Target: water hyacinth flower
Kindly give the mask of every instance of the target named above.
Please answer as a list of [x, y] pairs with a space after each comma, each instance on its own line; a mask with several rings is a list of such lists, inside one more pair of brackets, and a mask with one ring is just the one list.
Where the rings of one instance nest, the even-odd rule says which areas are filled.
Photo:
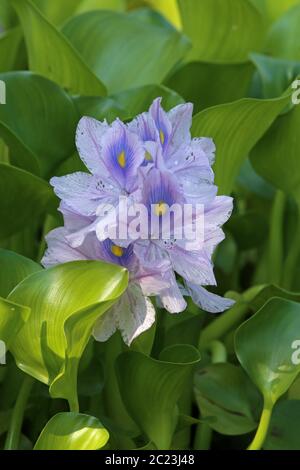
[[[158, 97], [152, 104], [149, 111], [138, 116], [131, 123], [125, 124], [118, 120], [110, 124], [86, 117], [82, 118], [77, 128], [76, 141], [79, 154], [90, 173], [80, 172], [50, 180], [55, 192], [61, 199], [60, 210], [64, 217], [64, 227], [56, 229], [47, 236], [48, 249], [42, 261], [45, 267], [78, 259], [97, 259], [126, 266], [130, 273], [130, 281], [128, 289], [115, 306], [99, 319], [94, 331], [94, 337], [103, 342], [117, 329], [121, 330], [124, 340], [127, 344], [152, 325], [155, 319], [155, 310], [148, 296], [157, 296], [164, 307], [171, 313], [181, 313], [186, 307], [185, 296], [189, 296], [204, 310], [215, 313], [228, 309], [233, 303], [230, 299], [223, 298], [206, 290], [205, 286], [216, 285], [213, 269], [212, 256], [216, 246], [225, 238], [221, 226], [230, 218], [233, 203], [230, 197], [217, 195], [212, 166], [214, 159], [215, 146], [210, 138], [191, 139], [192, 104], [179, 105], [166, 114]], [[119, 206], [121, 197], [126, 197], [129, 209], [141, 206], [146, 209], [148, 223], [140, 223], [137, 236], [118, 239], [105, 237], [100, 230], [110, 213]], [[194, 208], [201, 204], [203, 229], [201, 243], [195, 243], [191, 246], [186, 236], [178, 237], [178, 227], [184, 229], [189, 225], [194, 227], [200, 219]], [[192, 207], [191, 218], [188, 223], [185, 218], [173, 217], [172, 207], [184, 208], [188, 205]], [[162, 231], [166, 219], [171, 220], [168, 237]], [[153, 236], [153, 219], [158, 229]], [[107, 206], [108, 210], [104, 213], [98, 210]], [[130, 218], [125, 221], [129, 224]]]

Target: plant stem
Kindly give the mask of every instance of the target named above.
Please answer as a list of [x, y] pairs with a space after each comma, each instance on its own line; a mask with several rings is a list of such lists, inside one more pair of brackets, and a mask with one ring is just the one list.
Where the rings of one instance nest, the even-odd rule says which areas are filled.
[[68, 401], [70, 412], [79, 413], [79, 406], [78, 397], [74, 398], [72, 400], [68, 400]]
[[246, 315], [249, 309], [249, 303], [259, 292], [264, 286], [262, 285], [253, 287], [244, 292], [243, 294], [233, 307], [218, 317], [207, 326], [202, 332], [200, 336], [199, 342], [199, 346], [200, 350], [206, 349], [210, 343], [214, 340], [220, 339], [230, 331], [234, 327], [240, 324]]
[[4, 450], [13, 450], [18, 449], [19, 443], [24, 414], [26, 406], [31, 390], [34, 380], [31, 376], [27, 375], [24, 378], [21, 388], [19, 392], [12, 416], [9, 429], [7, 435]]
[[252, 442], [248, 448], [247, 450], [260, 450], [262, 447], [266, 438], [269, 427], [270, 421], [271, 418], [273, 405], [272, 404], [268, 405], [265, 401], [263, 410], [257, 430], [256, 434]]
[[217, 340], [213, 340], [209, 345], [207, 348], [211, 353], [211, 360], [212, 364], [223, 363], [227, 362], [227, 352], [226, 348], [223, 343]]
[[206, 423], [200, 423], [197, 427], [195, 438], [194, 447], [195, 450], [209, 450], [210, 448], [213, 432], [212, 428]]
[[[195, 438], [194, 447], [195, 450], [208, 450], [210, 449], [213, 432], [212, 428], [206, 423], [200, 423], [197, 427]], [[212, 364], [223, 363], [227, 361], [227, 352], [224, 344], [216, 340], [214, 340], [208, 345], [207, 350], [209, 350], [211, 354], [211, 360]]]
[[270, 223], [269, 248], [268, 256], [269, 260], [269, 281], [277, 285], [280, 285], [282, 276], [283, 254], [283, 225], [284, 213], [286, 198], [285, 194], [282, 191], [278, 190], [275, 197], [271, 214]]
[[249, 308], [248, 304], [242, 301], [239, 301], [229, 310], [215, 320], [210, 323], [202, 332], [200, 337], [199, 346], [201, 350], [206, 348], [213, 340], [218, 339], [225, 335], [228, 331], [242, 320], [246, 314]]
[[284, 267], [284, 272], [283, 287], [289, 290], [293, 289], [292, 288], [295, 271], [297, 265], [300, 252], [300, 205], [298, 202], [297, 209], [297, 224], [295, 234], [292, 241], [286, 260]]

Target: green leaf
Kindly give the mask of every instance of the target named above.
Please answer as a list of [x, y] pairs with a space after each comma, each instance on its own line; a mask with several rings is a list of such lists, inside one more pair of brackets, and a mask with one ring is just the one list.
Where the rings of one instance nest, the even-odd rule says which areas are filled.
[[39, 9], [48, 20], [52, 23], [59, 26], [69, 17], [73, 15], [78, 7], [82, 2], [82, 0], [64, 0], [63, 4], [60, 0], [33, 0], [33, 2]]
[[220, 194], [229, 194], [233, 187], [235, 179], [244, 160], [249, 152], [263, 135], [277, 116], [285, 107], [290, 101], [290, 96], [285, 96], [280, 98], [271, 100], [245, 99], [231, 103], [213, 107], [205, 110], [193, 117], [192, 136], [205, 136], [213, 138], [217, 148], [216, 161], [214, 168], [216, 179], [216, 183], [219, 187]]
[[[0, 298], [0, 340], [5, 343], [6, 350], [9, 350], [12, 342], [15, 336], [24, 325], [28, 319], [30, 314], [30, 308], [9, 301], [4, 299]], [[0, 352], [2, 353], [2, 347]]]
[[124, 108], [126, 109], [128, 116], [132, 118], [141, 113], [148, 110], [154, 99], [158, 97], [162, 97], [162, 104], [165, 110], [169, 110], [178, 105], [184, 103], [183, 98], [171, 89], [161, 85], [146, 85], [146, 86], [135, 88], [118, 93], [112, 96], [115, 101]]
[[29, 58], [30, 70], [37, 72], [56, 82], [69, 91], [75, 94], [82, 94], [96, 96], [102, 96], [106, 94], [105, 88], [100, 79], [95, 76], [93, 72], [89, 69], [80, 55], [72, 46], [69, 42], [40, 12], [30, 0], [10, 0], [18, 15], [24, 32]]
[[[124, 11], [126, 7], [126, 0], [80, 0], [80, 2], [76, 10], [76, 14], [82, 13], [88, 11], [94, 11], [98, 9], [108, 10], [119, 11]], [[61, 0], [56, 0], [59, 1]]]
[[0, 220], [2, 221], [0, 227], [0, 238], [6, 238], [32, 224], [32, 220], [36, 219], [49, 210], [53, 210], [56, 205], [56, 198], [49, 184], [45, 181], [23, 170], [4, 164], [0, 164], [0, 198], [1, 202], [0, 209]]
[[291, 111], [279, 117], [253, 150], [251, 154], [251, 161], [257, 173], [264, 177], [269, 182], [293, 197], [300, 203], [300, 186], [299, 163], [300, 141], [299, 129], [300, 123], [300, 106], [295, 106]]
[[15, 26], [17, 22], [17, 19], [13, 9], [10, 3], [10, 0], [2, 0], [0, 4], [0, 21], [1, 27], [5, 28], [3, 29], [8, 29]]
[[25, 372], [45, 383], [50, 385], [50, 393], [55, 397], [67, 398], [72, 408], [77, 408], [77, 371], [80, 358], [90, 337], [93, 326], [97, 318], [103, 314], [118, 298], [123, 292], [127, 285], [127, 272], [124, 268], [98, 261], [77, 261], [42, 271], [32, 275], [17, 286], [9, 296], [9, 300], [16, 302], [22, 302], [31, 308], [32, 313], [29, 320], [17, 336], [12, 345], [12, 352], [18, 366]]
[[109, 438], [109, 434], [97, 418], [88, 415], [76, 413], [58, 413], [50, 419], [42, 431], [34, 447], [34, 450], [96, 450], [105, 446]]
[[263, 18], [259, 11], [247, 0], [179, 0], [179, 4], [183, 23], [183, 31], [189, 36], [193, 43], [193, 47], [188, 56], [189, 61], [197, 60], [210, 62], [227, 63], [237, 63], [247, 61], [249, 52], [259, 50], [262, 44], [264, 36], [264, 23]]
[[280, 17], [288, 10], [295, 5], [299, 3], [299, 0], [251, 0], [252, 3], [264, 13], [269, 21], [273, 21]]
[[97, 76], [101, 77], [108, 89], [110, 94], [131, 88], [152, 84], [160, 84], [175, 64], [184, 56], [189, 46], [187, 39], [169, 25], [155, 22], [145, 16], [141, 17], [135, 12], [127, 14], [105, 11], [87, 12], [73, 18], [63, 27], [63, 32], [71, 42], [80, 52], [88, 64]]
[[293, 81], [300, 73], [300, 62], [274, 58], [259, 54], [251, 54], [250, 57], [257, 69], [262, 82], [263, 94], [264, 98], [274, 98], [280, 96], [290, 85]]
[[274, 404], [289, 388], [297, 376], [300, 371], [300, 365], [293, 360], [294, 346], [294, 341], [299, 340], [300, 322], [300, 304], [282, 299], [274, 298], [267, 303], [252, 317], [240, 326], [237, 331], [235, 337], [235, 345], [236, 353], [241, 364], [263, 395], [266, 403]]
[[[0, 73], [5, 72], [10, 70], [14, 68], [16, 60], [17, 53], [21, 43], [22, 35], [20, 28], [17, 27], [0, 34]], [[6, 52], [9, 51], [9, 53]]]
[[164, 350], [158, 360], [146, 356], [138, 352], [130, 351], [121, 354], [117, 360], [117, 369], [121, 394], [127, 410], [140, 428], [146, 435], [148, 439], [154, 443], [158, 449], [169, 449], [178, 419], [178, 411], [176, 405], [184, 390], [194, 366], [200, 359], [199, 353], [194, 347], [187, 345], [175, 345]]
[[64, 3], [60, 0], [33, 0], [33, 2], [42, 12], [47, 18], [51, 22], [56, 25], [61, 25], [70, 17], [76, 14], [82, 13], [82, 12], [100, 9], [113, 10], [119, 10], [121, 11], [125, 9], [125, 0], [64, 0]]
[[81, 115], [87, 115], [95, 118], [101, 121], [105, 119], [110, 122], [117, 118], [124, 120], [132, 119], [136, 115], [148, 110], [154, 99], [159, 96], [163, 98], [163, 105], [166, 110], [168, 110], [179, 104], [183, 103], [184, 101], [177, 93], [163, 86], [157, 85], [147, 85], [147, 86], [135, 88], [118, 93], [109, 97], [102, 98], [90, 97], [76, 97], [74, 101]]
[[38, 75], [28, 72], [12, 72], [0, 75], [0, 79], [6, 83], [8, 105], [0, 107], [0, 134], [10, 149], [10, 159], [13, 164], [36, 174], [49, 175], [57, 165], [71, 155], [75, 149], [75, 131], [79, 116], [71, 98], [60, 88], [52, 82]]
[[299, 32], [300, 10], [300, 4], [297, 4], [294, 8], [290, 9], [281, 17], [274, 24], [268, 34], [265, 50], [266, 54], [288, 60], [300, 60], [300, 39]]
[[262, 308], [265, 303], [272, 298], [275, 297], [293, 301], [296, 302], [300, 302], [300, 293], [291, 292], [274, 285], [267, 285], [261, 289], [257, 295], [250, 301], [250, 306], [253, 311], [257, 311]]
[[253, 71], [253, 65], [249, 62], [238, 64], [216, 64], [200, 62], [191, 62], [176, 70], [174, 74], [167, 80], [167, 86], [179, 93], [185, 100], [194, 103], [195, 113], [208, 107], [233, 101], [240, 99], [246, 96]]
[[265, 450], [300, 450], [300, 436], [299, 432], [300, 422], [300, 400], [287, 400], [278, 403], [274, 410], [271, 420], [269, 431], [265, 442], [263, 446]]
[[42, 269], [40, 265], [31, 260], [11, 251], [0, 249], [0, 263], [1, 267], [0, 274], [0, 297], [6, 298], [13, 288], [18, 284], [24, 279], [30, 275]]
[[250, 432], [256, 428], [257, 424], [254, 412], [261, 404], [258, 392], [247, 377], [241, 368], [228, 363], [212, 364], [198, 371], [195, 375], [194, 390], [197, 403], [201, 413], [201, 417], [207, 418], [211, 417], [209, 423], [210, 427], [221, 434], [230, 435], [238, 435]]

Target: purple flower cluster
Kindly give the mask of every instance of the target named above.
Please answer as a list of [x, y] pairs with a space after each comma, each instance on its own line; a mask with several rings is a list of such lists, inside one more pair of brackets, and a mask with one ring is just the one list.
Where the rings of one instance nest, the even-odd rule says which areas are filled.
[[[94, 330], [94, 337], [100, 341], [108, 339], [118, 328], [121, 332], [124, 340], [128, 345], [140, 334], [149, 328], [155, 320], [155, 311], [149, 296], [157, 296], [161, 304], [171, 313], [178, 313], [186, 309], [185, 296], [189, 296], [204, 310], [215, 313], [229, 308], [233, 302], [209, 292], [202, 286], [216, 285], [212, 261], [212, 255], [215, 248], [225, 237], [221, 227], [228, 219], [232, 210], [232, 198], [224, 196], [218, 196], [212, 169], [215, 147], [211, 139], [205, 138], [191, 139], [192, 104], [179, 105], [166, 114], [161, 105], [161, 99], [156, 99], [148, 111], [136, 117], [132, 122], [125, 124], [118, 120], [110, 124], [85, 117], [79, 122], [76, 137], [78, 152], [90, 173], [79, 172], [50, 180], [61, 202], [60, 209], [64, 217], [64, 227], [58, 228], [49, 233], [47, 237], [48, 248], [42, 262], [47, 267], [70, 261], [86, 259], [102, 260], [126, 267], [130, 274], [129, 287], [118, 303], [99, 319]], [[192, 250], [187, 247], [186, 240], [178, 240], [171, 234], [169, 241], [161, 237], [143, 237], [132, 240], [103, 239], [99, 234], [99, 227], [106, 216], [99, 212], [99, 206], [118, 207], [120, 198], [126, 196], [132, 205], [139, 203], [152, 210], [160, 222], [173, 204], [202, 204], [204, 209], [204, 237], [202, 245]]]

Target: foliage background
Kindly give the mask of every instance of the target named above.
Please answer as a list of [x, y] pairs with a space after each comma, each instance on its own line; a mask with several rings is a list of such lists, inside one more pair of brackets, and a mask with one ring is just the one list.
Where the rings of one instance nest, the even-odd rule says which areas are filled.
[[[296, 0], [33, 0], [0, 0], [0, 79], [6, 83], [6, 104], [0, 106], [0, 336], [8, 345], [7, 365], [0, 368], [0, 435], [2, 447], [27, 449], [64, 448], [116, 449], [151, 448], [165, 449], [246, 448], [253, 438], [264, 405], [264, 413], [255, 445], [267, 449], [300, 449], [300, 383], [297, 377], [300, 365], [292, 363], [293, 342], [300, 339], [300, 288], [299, 273], [300, 227], [299, 211], [300, 203], [300, 106], [292, 105], [290, 85], [300, 72], [300, 2]], [[126, 274], [117, 269], [108, 272], [102, 263], [64, 267], [48, 276], [38, 264], [45, 248], [44, 236], [61, 222], [57, 209], [58, 202], [48, 182], [50, 177], [83, 169], [75, 149], [74, 137], [77, 123], [83, 114], [110, 121], [117, 117], [126, 120], [145, 110], [156, 96], [162, 96], [166, 110], [187, 100], [194, 103], [193, 136], [211, 136], [218, 147], [214, 169], [220, 194], [233, 194], [235, 201], [234, 215], [226, 226], [226, 238], [215, 254], [218, 292], [236, 299], [236, 306], [220, 316], [209, 315], [191, 304], [184, 314], [175, 317], [157, 309], [157, 325], [126, 349], [117, 333], [107, 344], [95, 344], [89, 337], [95, 317], [107, 309], [126, 287]], [[88, 295], [82, 294], [82, 275], [87, 286], [97, 277], [101, 282]], [[65, 293], [65, 304], [59, 304], [52, 291]], [[117, 280], [117, 290], [108, 292], [111, 279]], [[268, 433], [266, 426], [273, 410]]]

